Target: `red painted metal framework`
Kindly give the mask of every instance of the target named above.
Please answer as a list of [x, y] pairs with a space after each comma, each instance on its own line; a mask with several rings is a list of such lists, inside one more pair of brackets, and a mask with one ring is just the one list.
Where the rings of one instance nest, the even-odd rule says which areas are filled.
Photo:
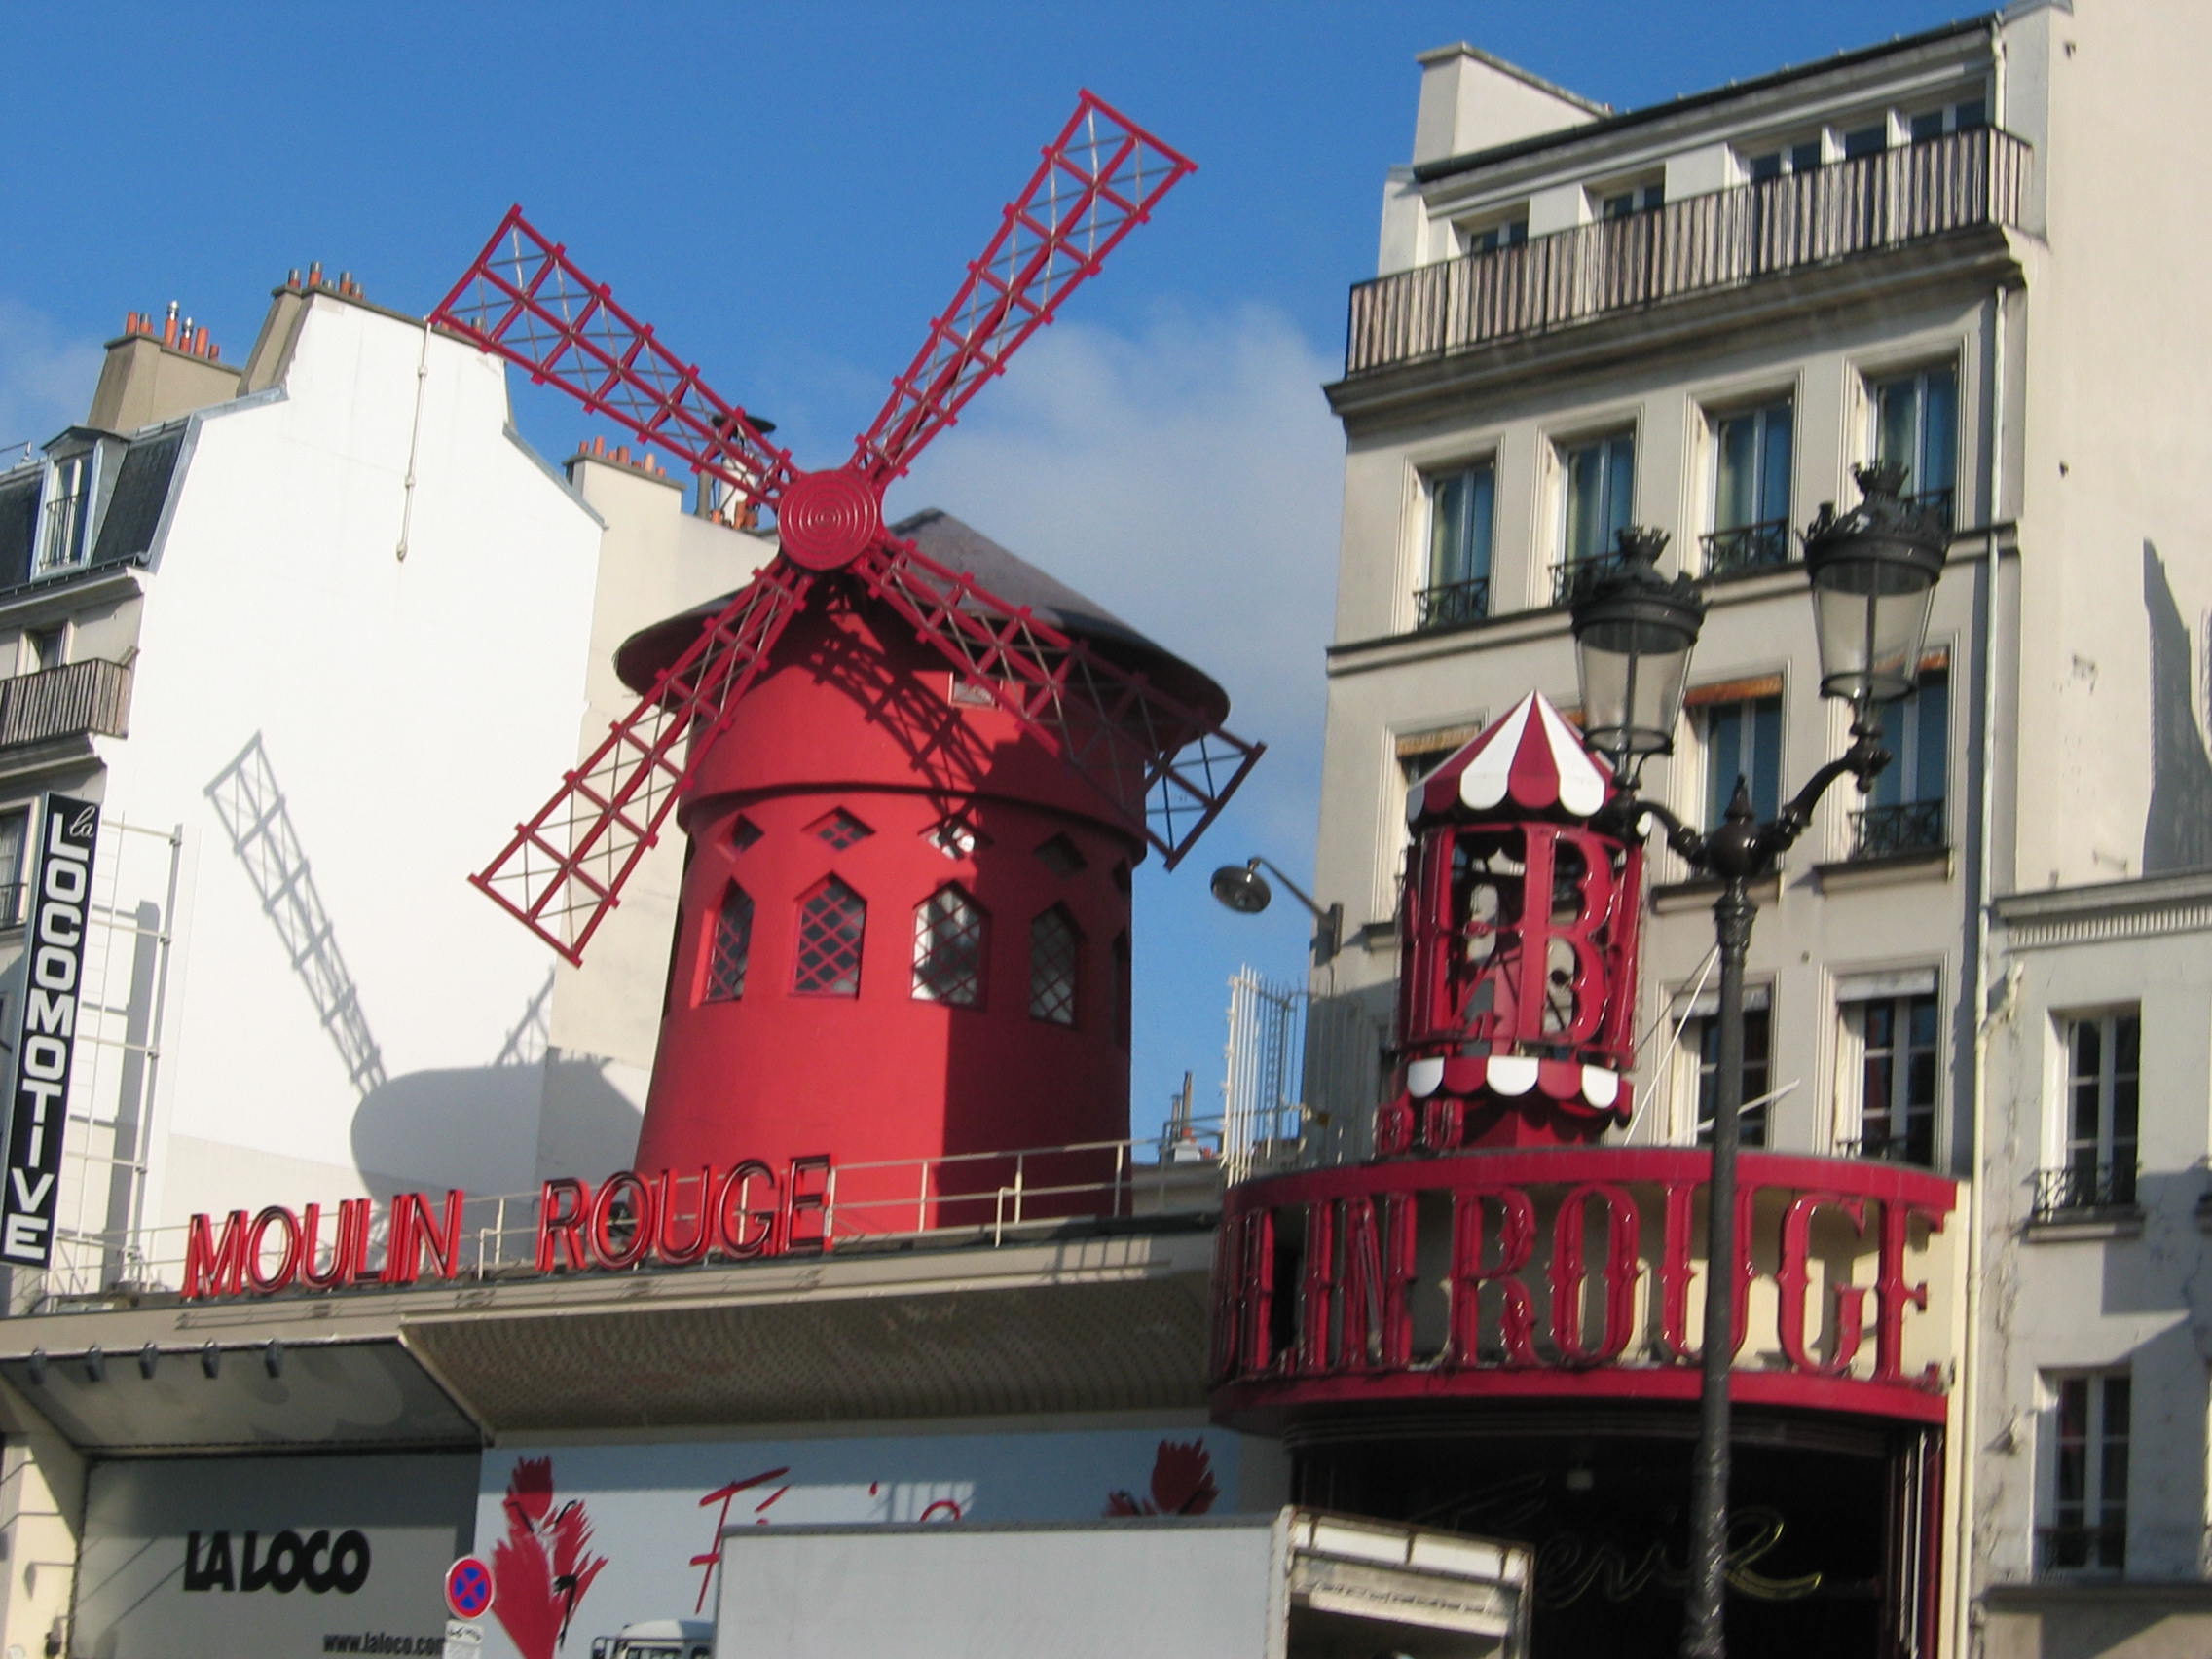
[[776, 521], [781, 552], [715, 618], [473, 882], [571, 961], [575, 962], [789, 624], [830, 571], [860, 584], [945, 657], [956, 680], [988, 696], [1133, 822], [1172, 868], [1213, 820], [1263, 751], [1069, 635], [930, 559], [883, 526], [882, 495], [977, 392], [1195, 165], [1086, 92], [996, 232], [842, 467], [802, 471], [739, 405], [725, 401], [514, 208], [430, 319], [725, 484]]

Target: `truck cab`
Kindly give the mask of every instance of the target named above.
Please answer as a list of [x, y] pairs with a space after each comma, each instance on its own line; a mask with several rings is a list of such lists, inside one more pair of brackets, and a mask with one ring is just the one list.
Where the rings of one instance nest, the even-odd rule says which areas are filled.
[[591, 1659], [714, 1659], [714, 1624], [705, 1620], [657, 1619], [632, 1623], [614, 1635], [594, 1638], [591, 1648]]

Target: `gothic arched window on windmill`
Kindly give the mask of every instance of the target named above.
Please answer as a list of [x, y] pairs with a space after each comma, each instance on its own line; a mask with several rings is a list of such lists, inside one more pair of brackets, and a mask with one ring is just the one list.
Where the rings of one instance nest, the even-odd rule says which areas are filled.
[[1063, 905], [1055, 904], [1038, 915], [1030, 926], [1029, 1012], [1033, 1017], [1065, 1027], [1077, 1023], [1081, 934], [1072, 916]]
[[706, 967], [702, 1000], [709, 1003], [740, 1000], [744, 994], [749, 961], [755, 903], [745, 890], [733, 882], [727, 887], [716, 915]]
[[852, 997], [859, 995], [862, 952], [866, 917], [866, 900], [839, 879], [830, 875], [801, 901], [793, 990], [801, 994]]
[[987, 913], [959, 886], [948, 884], [933, 893], [915, 911], [912, 994], [915, 999], [972, 1008], [981, 1006], [988, 921]]

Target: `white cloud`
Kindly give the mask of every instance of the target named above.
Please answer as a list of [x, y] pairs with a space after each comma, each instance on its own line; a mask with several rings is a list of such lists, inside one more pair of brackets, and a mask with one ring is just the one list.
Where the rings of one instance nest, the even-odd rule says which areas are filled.
[[1323, 653], [1333, 609], [1343, 455], [1341, 434], [1318, 388], [1336, 368], [1279, 314], [1252, 307], [1225, 314], [1161, 312], [1135, 338], [1063, 322], [1030, 342], [1003, 383], [980, 393], [960, 425], [940, 437], [896, 495], [894, 512], [940, 504], [1211, 673], [1233, 696], [1232, 730], [1271, 745], [1237, 815], [1292, 869], [1309, 860], [1323, 699]]
[[0, 295], [0, 465], [14, 461], [25, 441], [41, 443], [85, 415], [102, 356], [98, 340], [70, 338], [49, 316]]

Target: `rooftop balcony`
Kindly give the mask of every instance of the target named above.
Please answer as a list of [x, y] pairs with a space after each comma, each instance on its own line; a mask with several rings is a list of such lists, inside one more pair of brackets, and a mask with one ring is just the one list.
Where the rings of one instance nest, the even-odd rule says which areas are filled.
[[131, 669], [118, 662], [92, 659], [0, 680], [0, 750], [95, 734], [121, 737], [127, 735], [131, 679]]
[[1552, 331], [1624, 312], [1889, 250], [1968, 229], [2017, 225], [2030, 150], [2019, 138], [1981, 128], [1753, 184], [1684, 199], [1630, 217], [1599, 221], [1504, 248], [1427, 265], [1355, 285], [1351, 291], [1346, 365], [1346, 379]]

